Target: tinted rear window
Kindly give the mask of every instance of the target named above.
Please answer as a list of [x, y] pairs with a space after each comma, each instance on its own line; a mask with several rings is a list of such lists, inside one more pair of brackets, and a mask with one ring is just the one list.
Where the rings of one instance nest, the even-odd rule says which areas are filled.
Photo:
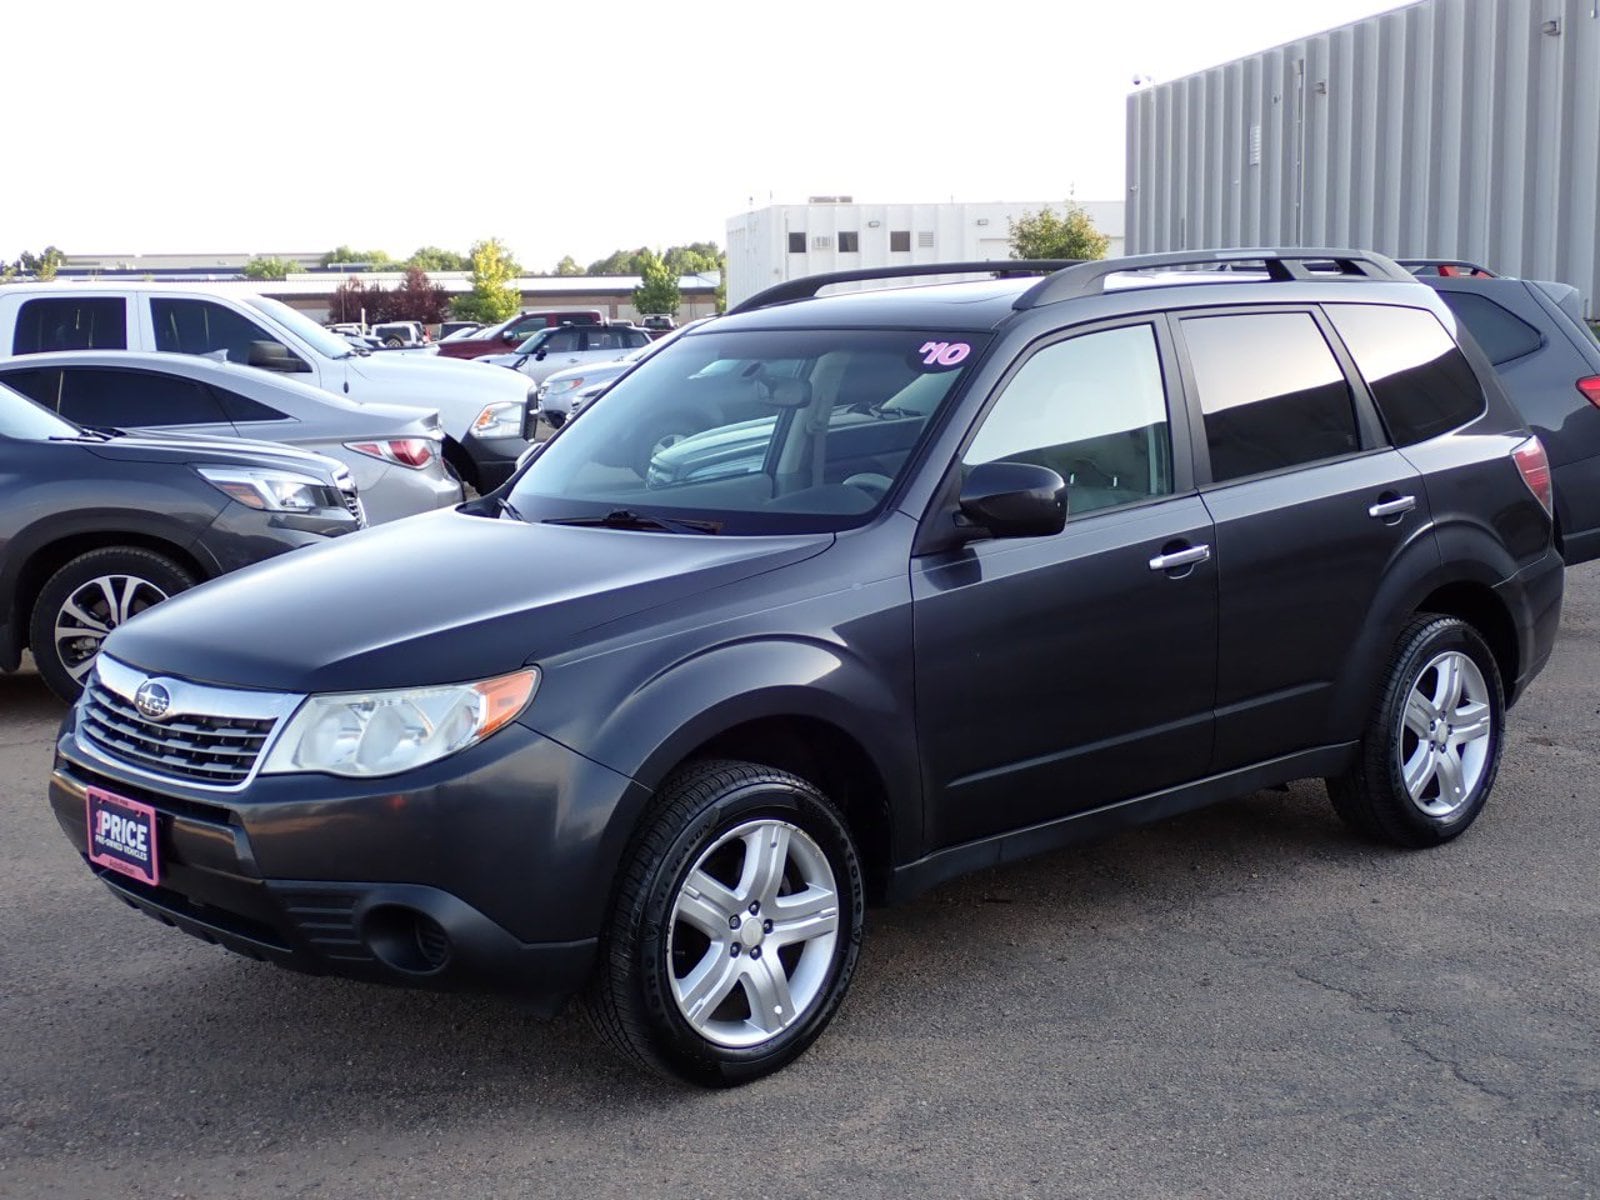
[[1414, 444], [1461, 426], [1481, 415], [1487, 405], [1481, 387], [1466, 359], [1434, 314], [1424, 310], [1374, 305], [1328, 305], [1326, 310], [1371, 390], [1392, 441], [1397, 447]]
[[1203, 411], [1212, 478], [1218, 482], [1314, 462], [1358, 451], [1360, 444], [1349, 384], [1314, 318], [1305, 312], [1243, 314], [1184, 319], [1181, 323]]
[[126, 300], [121, 297], [50, 297], [26, 300], [20, 307], [14, 333], [13, 354], [24, 354], [68, 350], [97, 349], [126, 349]]
[[204, 386], [187, 379], [150, 372], [99, 368], [73, 368], [65, 370], [60, 403], [61, 415], [83, 426], [146, 427], [223, 423], [223, 416], [216, 402]]
[[1492, 364], [1497, 366], [1538, 350], [1543, 344], [1542, 336], [1536, 328], [1501, 305], [1480, 294], [1443, 291], [1441, 297], [1477, 340]]

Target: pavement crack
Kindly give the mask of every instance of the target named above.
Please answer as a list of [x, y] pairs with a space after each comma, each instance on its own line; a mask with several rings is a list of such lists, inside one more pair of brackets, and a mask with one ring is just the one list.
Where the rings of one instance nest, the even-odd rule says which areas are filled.
[[1401, 1026], [1404, 1018], [1425, 1018], [1429, 1015], [1401, 1005], [1380, 1005], [1355, 990], [1329, 981], [1291, 964], [1290, 969], [1297, 978], [1344, 998], [1358, 1011], [1381, 1017], [1399, 1042], [1422, 1058], [1436, 1065], [1445, 1067], [1458, 1082], [1486, 1096], [1513, 1103], [1518, 1097], [1513, 1093], [1494, 1086], [1468, 1073], [1459, 1062], [1430, 1048]]

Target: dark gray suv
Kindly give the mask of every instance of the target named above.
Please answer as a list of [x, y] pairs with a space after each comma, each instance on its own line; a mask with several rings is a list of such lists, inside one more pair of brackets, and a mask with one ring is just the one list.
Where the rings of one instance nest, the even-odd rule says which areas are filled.
[[821, 287], [889, 273], [856, 272], [783, 284], [655, 354], [547, 443], [497, 494], [211, 584], [115, 632], [60, 740], [49, 796], [63, 830], [114, 894], [166, 923], [244, 954], [304, 970], [431, 987], [497, 987], [549, 1002], [580, 992], [604, 1038], [638, 1062], [707, 1085], [735, 1084], [777, 1069], [803, 1051], [833, 1017], [855, 970], [865, 903], [908, 896], [950, 877], [1302, 777], [1326, 777], [1336, 809], [1360, 834], [1414, 848], [1455, 838], [1481, 812], [1497, 774], [1505, 713], [1547, 661], [1563, 597], [1546, 458], [1441, 300], [1387, 259], [1351, 251], [1251, 251], [1065, 264], [942, 264], [901, 274], [986, 273], [978, 282], [816, 296]]

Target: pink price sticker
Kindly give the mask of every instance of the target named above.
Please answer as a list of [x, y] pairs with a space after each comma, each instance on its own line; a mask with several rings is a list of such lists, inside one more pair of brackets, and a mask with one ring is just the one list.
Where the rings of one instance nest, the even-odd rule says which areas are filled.
[[955, 367], [967, 358], [971, 349], [969, 343], [936, 341], [929, 340], [920, 347], [918, 353], [922, 355], [923, 365], [930, 367]]

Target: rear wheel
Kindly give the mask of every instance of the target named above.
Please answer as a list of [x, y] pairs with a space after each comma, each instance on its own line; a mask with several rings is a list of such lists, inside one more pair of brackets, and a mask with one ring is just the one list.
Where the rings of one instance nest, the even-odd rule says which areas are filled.
[[196, 583], [194, 575], [174, 560], [152, 551], [135, 547], [107, 547], [88, 552], [68, 562], [49, 578], [35, 601], [30, 626], [30, 646], [44, 682], [62, 699], [70, 701], [77, 697], [107, 634], [128, 619]]
[[662, 789], [663, 803], [638, 839], [623, 873], [588, 1002], [590, 1016], [600, 1035], [624, 1056], [661, 1073], [706, 1086], [734, 1086], [774, 1072], [802, 1053], [830, 1022], [850, 983], [859, 950], [865, 896], [860, 865], [849, 831], [831, 803], [808, 782], [787, 773], [748, 763], [721, 761], [698, 764], [676, 774]]
[[1357, 761], [1344, 776], [1327, 780], [1330, 796], [1340, 817], [1361, 834], [1405, 847], [1436, 846], [1464, 832], [1481, 812], [1496, 778], [1502, 746], [1504, 699], [1499, 670], [1491, 652], [1475, 628], [1456, 618], [1424, 614], [1413, 620], [1399, 636], [1376, 704], [1363, 737]]

